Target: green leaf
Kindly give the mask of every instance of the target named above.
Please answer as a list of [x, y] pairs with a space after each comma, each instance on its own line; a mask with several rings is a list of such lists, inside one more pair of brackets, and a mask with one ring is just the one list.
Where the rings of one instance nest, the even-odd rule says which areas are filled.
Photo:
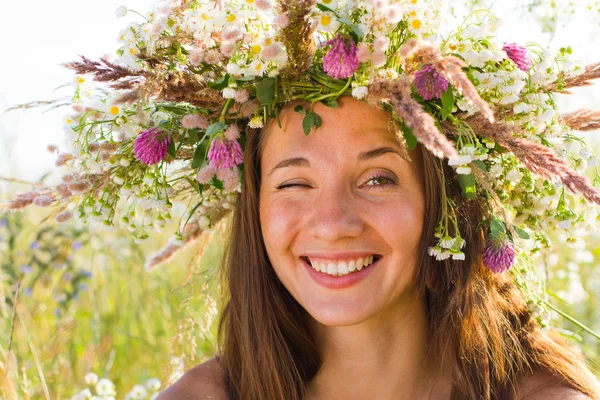
[[241, 84], [248, 82], [254, 81], [257, 78], [253, 76], [244, 76], [237, 79], [236, 78], [236, 83]]
[[229, 74], [225, 74], [219, 81], [213, 82], [208, 81], [207, 85], [212, 88], [218, 90], [222, 90], [226, 88], [229, 84], [230, 75]]
[[336, 14], [335, 11], [323, 4], [319, 3], [316, 4], [317, 8], [318, 8], [322, 11], [327, 12], [331, 12], [335, 14]]
[[516, 226], [513, 226], [513, 227], [515, 231], [519, 236], [520, 238], [525, 239], [530, 239], [530, 235], [527, 232], [520, 228]]
[[502, 236], [506, 235], [506, 228], [504, 222], [494, 216], [491, 220], [490, 223], [490, 232], [493, 239], [495, 240], [499, 239], [502, 234]]
[[172, 158], [176, 158], [176, 152], [174, 140], [171, 138], [168, 145], [168, 153]]
[[338, 18], [338, 21], [345, 25], [349, 28], [351, 36], [355, 36], [353, 37], [355, 41], [357, 43], [360, 39], [364, 38], [364, 33], [358, 28], [359, 27], [350, 21], [350, 20], [342, 18]]
[[483, 161], [479, 160], [475, 160], [471, 162], [471, 163], [475, 165], [480, 169], [485, 172], [489, 172], [488, 171], [486, 164]]
[[297, 105], [294, 109], [295, 112], [305, 115], [307, 114], [307, 112], [302, 105]]
[[445, 120], [452, 112], [452, 110], [454, 106], [454, 97], [453, 92], [450, 86], [448, 86], [448, 90], [442, 94], [441, 98], [442, 102], [443, 109], [442, 110], [442, 118]]
[[317, 114], [313, 112], [314, 117], [315, 121], [314, 126], [317, 128], [321, 126], [321, 117]]
[[256, 86], [256, 95], [259, 100], [261, 104], [268, 104], [272, 102], [275, 96], [275, 78], [263, 78]]
[[315, 122], [314, 113], [309, 113], [304, 117], [302, 125], [305, 135], [308, 135], [315, 124]]
[[223, 190], [224, 188], [224, 183], [215, 176], [216, 177], [213, 177], [209, 183], [213, 185], [215, 187], [220, 190]]
[[334, 109], [339, 107], [338, 101], [335, 99], [330, 99], [332, 100], [323, 101], [322, 103], [328, 107], [333, 108], [335, 108]]
[[462, 194], [464, 198], [472, 199], [476, 198], [476, 189], [475, 178], [473, 174], [458, 174], [458, 180], [459, 184], [463, 191]]
[[191, 166], [193, 168], [200, 168], [203, 162], [204, 155], [203, 146], [198, 146], [195, 151], [194, 154]]
[[403, 120], [402, 125], [402, 131], [405, 139], [408, 146], [411, 150], [415, 149], [417, 145], [417, 139], [413, 132], [412, 128], [410, 128]]
[[171, 121], [169, 120], [162, 120], [158, 123], [157, 127], [163, 129], [169, 128], [171, 124]]
[[199, 138], [199, 134], [198, 129], [191, 129], [189, 130], [188, 131], [188, 141], [190, 145], [193, 145], [198, 142]]
[[313, 127], [317, 128], [321, 126], [321, 119], [319, 115], [313, 112], [308, 112], [303, 120], [303, 128], [305, 135], [308, 135]]
[[207, 127], [206, 134], [210, 136], [214, 136], [216, 134], [225, 130], [228, 126], [226, 123], [222, 122], [216, 122]]

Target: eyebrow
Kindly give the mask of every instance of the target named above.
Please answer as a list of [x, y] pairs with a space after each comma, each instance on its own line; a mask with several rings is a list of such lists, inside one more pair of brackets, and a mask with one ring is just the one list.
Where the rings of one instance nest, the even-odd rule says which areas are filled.
[[[402, 158], [401, 153], [397, 150], [391, 147], [381, 147], [369, 151], [363, 152], [358, 155], [358, 161], [366, 161], [374, 159], [388, 153], [394, 153]], [[310, 167], [310, 162], [306, 158], [300, 157], [296, 157], [283, 160], [273, 167], [267, 176], [270, 176], [275, 170], [287, 167]]]

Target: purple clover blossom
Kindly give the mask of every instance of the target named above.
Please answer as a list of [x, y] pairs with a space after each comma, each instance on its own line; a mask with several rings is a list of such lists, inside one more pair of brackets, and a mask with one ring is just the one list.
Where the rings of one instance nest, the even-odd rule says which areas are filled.
[[488, 239], [483, 254], [483, 262], [485, 266], [495, 273], [501, 273], [506, 271], [514, 264], [515, 254], [514, 246], [511, 242], [507, 241], [503, 243], [498, 243], [493, 240]]
[[331, 77], [337, 79], [343, 79], [351, 77], [357, 69], [359, 65], [359, 62], [357, 54], [358, 48], [352, 39], [339, 33], [336, 37], [326, 42], [326, 45], [331, 45], [329, 52], [323, 57], [323, 70]]
[[444, 92], [448, 91], [448, 82], [445, 77], [436, 70], [432, 64], [427, 64], [415, 73], [414, 83], [417, 89], [418, 94], [424, 98], [424, 100], [428, 100], [440, 98]]
[[528, 50], [524, 47], [515, 43], [509, 44], [505, 43], [503, 47], [503, 51], [505, 51], [507, 55], [517, 66], [521, 70], [527, 72], [531, 67], [531, 59], [530, 61]]
[[211, 143], [208, 155], [209, 165], [217, 169], [222, 168], [230, 169], [235, 167], [243, 162], [243, 156], [241, 146], [237, 140], [228, 140], [224, 138], [216, 138]]
[[140, 132], [135, 140], [134, 147], [134, 151], [135, 157], [143, 163], [149, 165], [157, 164], [159, 162], [166, 156], [171, 137], [163, 131], [155, 127]]

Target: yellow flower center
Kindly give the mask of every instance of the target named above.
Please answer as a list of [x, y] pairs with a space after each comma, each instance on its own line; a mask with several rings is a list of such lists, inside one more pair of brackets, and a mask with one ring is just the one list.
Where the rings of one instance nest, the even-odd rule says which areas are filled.
[[329, 25], [331, 21], [331, 17], [328, 15], [323, 15], [320, 22], [322, 26], [327, 26]]
[[272, 44], [272, 40], [273, 42], [272, 38], [266, 38], [264, 42], [266, 46], [270, 46], [268, 45]]
[[452, 51], [456, 50], [457, 46], [454, 44], [450, 44], [449, 46], [450, 50], [454, 50]]
[[413, 4], [417, 4], [418, 0], [411, 0], [409, 1]]
[[331, 4], [333, 0], [322, 0], [322, 3], [327, 5]]
[[422, 24], [422, 22], [418, 19], [416, 19], [411, 22], [411, 24], [412, 28], [416, 30], [421, 28]]
[[256, 71], [260, 71], [262, 68], [262, 63], [257, 63], [255, 69]]
[[465, 44], [463, 44], [461, 43], [458, 47], [458, 51], [460, 52], [464, 52], [466, 48]]
[[72, 119], [68, 118], [67, 117], [66, 122], [68, 124], [70, 124], [74, 121]]
[[254, 0], [246, 0], [247, 3], [252, 4], [256, 1]]
[[235, 14], [229, 14], [226, 19], [227, 19], [228, 22], [232, 22], [235, 21], [236, 17]]
[[119, 112], [119, 108], [116, 106], [111, 106], [109, 112], [113, 115], [117, 115]]
[[261, 46], [259, 45], [254, 45], [251, 47], [251, 51], [255, 54], [259, 54], [261, 51]]
[[202, 19], [204, 20], [208, 20], [208, 17], [206, 13], [203, 13], [201, 16]]
[[77, 83], [82, 84], [84, 81], [85, 83], [85, 78], [82, 76], [78, 76], [77, 79]]
[[415, 18], [417, 14], [415, 10], [414, 10], [410, 12], [409, 15], [409, 16], [414, 18], [414, 16]]

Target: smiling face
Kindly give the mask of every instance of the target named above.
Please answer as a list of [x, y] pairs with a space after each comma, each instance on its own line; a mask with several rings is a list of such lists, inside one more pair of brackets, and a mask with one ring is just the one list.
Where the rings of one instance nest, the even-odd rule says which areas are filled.
[[411, 162], [404, 157], [405, 151], [388, 125], [389, 115], [349, 96], [340, 99], [337, 110], [317, 103], [314, 110], [322, 119], [322, 126], [307, 136], [302, 131], [302, 115], [293, 111], [293, 105], [286, 106], [280, 113], [282, 130], [274, 122], [263, 133], [260, 186], [260, 219], [263, 237], [269, 259], [279, 279], [292, 295], [314, 319], [325, 325], [352, 325], [396, 309], [413, 293], [413, 278], [418, 265], [420, 240], [423, 229], [425, 201], [422, 181], [419, 176], [420, 153], [410, 151]]

